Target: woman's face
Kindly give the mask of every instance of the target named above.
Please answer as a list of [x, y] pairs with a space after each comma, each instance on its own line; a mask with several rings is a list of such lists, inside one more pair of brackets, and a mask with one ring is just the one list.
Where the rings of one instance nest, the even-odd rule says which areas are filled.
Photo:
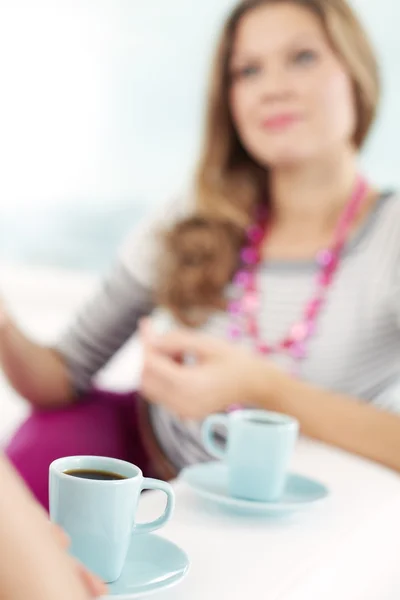
[[348, 145], [354, 133], [356, 119], [352, 83], [348, 74], [331, 47], [318, 17], [309, 10], [289, 1], [285, 3], [265, 5], [253, 10], [243, 17], [238, 27], [230, 64], [231, 80], [230, 101], [233, 120], [242, 143], [249, 153], [261, 164], [272, 167], [287, 166], [312, 159], [342, 146]]

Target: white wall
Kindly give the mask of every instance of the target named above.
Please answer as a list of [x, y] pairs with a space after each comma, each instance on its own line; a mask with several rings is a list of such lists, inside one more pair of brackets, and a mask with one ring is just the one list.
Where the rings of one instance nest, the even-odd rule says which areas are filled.
[[[200, 135], [205, 81], [216, 32], [232, 0], [150, 0], [0, 0], [0, 165], [0, 252], [3, 257], [11, 256], [27, 260], [97, 268], [104, 264], [118, 240], [132, 222], [148, 207], [171, 193], [185, 181], [195, 158]], [[396, 41], [400, 10], [399, 0], [357, 0], [357, 5], [371, 31], [381, 56], [386, 90], [381, 116], [364, 161], [372, 177], [380, 183], [393, 185], [399, 182], [397, 162], [397, 137], [400, 132], [400, 72], [396, 64], [400, 49], [400, 42]]]

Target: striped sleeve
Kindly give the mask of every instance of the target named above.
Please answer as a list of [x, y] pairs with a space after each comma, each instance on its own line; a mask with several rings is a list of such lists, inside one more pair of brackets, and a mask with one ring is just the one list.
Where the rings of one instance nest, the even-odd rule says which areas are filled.
[[103, 282], [94, 298], [83, 308], [72, 325], [54, 347], [64, 359], [69, 369], [71, 380], [76, 390], [81, 393], [90, 387], [92, 379], [134, 333], [140, 318], [149, 314], [153, 309], [152, 294], [157, 278], [157, 263], [161, 249], [160, 238], [161, 232], [186, 215], [193, 209], [193, 196], [187, 192], [157, 208], [145, 219], [136, 226], [121, 246], [115, 266]]
[[148, 217], [139, 223], [132, 231], [120, 248], [119, 255], [121, 262], [138, 283], [147, 288], [154, 288], [157, 284], [157, 264], [162, 250], [161, 241], [161, 234], [176, 223], [190, 214], [194, 208], [195, 204], [193, 192], [190, 190], [155, 208]]
[[92, 378], [101, 369], [135, 332], [139, 319], [148, 314], [152, 311], [151, 291], [136, 280], [119, 260], [102, 283], [95, 295], [80, 312], [73, 323], [57, 343], [55, 349], [59, 352], [66, 362], [74, 388], [80, 393], [90, 388]]

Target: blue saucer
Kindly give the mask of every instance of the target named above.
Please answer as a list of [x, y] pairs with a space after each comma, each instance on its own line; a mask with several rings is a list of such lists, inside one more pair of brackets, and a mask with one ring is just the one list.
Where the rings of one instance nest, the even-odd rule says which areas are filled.
[[102, 600], [129, 600], [154, 594], [178, 583], [185, 577], [189, 568], [189, 560], [184, 551], [170, 541], [153, 534], [144, 534], [142, 535], [133, 535], [131, 544], [123, 571], [118, 581], [108, 585], [109, 594]]
[[213, 461], [188, 467], [183, 470], [180, 476], [197, 495], [236, 512], [265, 515], [274, 514], [287, 514], [311, 508], [329, 495], [329, 491], [323, 484], [311, 479], [295, 474], [288, 474], [285, 490], [281, 498], [273, 502], [257, 502], [233, 497], [228, 494], [228, 469], [225, 463]]

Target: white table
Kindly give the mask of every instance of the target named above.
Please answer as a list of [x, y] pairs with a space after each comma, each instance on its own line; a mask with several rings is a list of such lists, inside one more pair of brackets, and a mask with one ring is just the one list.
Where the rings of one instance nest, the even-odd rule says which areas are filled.
[[[191, 558], [192, 566], [186, 580], [176, 587], [161, 593], [156, 597], [160, 600], [396, 600], [400, 597], [400, 476], [375, 464], [322, 445], [303, 440], [299, 444], [293, 464], [294, 471], [318, 478], [329, 486], [331, 493], [330, 499], [316, 509], [287, 519], [261, 520], [255, 518], [230, 516], [197, 498], [186, 485], [178, 480], [174, 485], [177, 496], [177, 507], [173, 521], [161, 533], [185, 549]], [[140, 519], [151, 520], [159, 512], [162, 498], [158, 493], [149, 493], [141, 499]]]

